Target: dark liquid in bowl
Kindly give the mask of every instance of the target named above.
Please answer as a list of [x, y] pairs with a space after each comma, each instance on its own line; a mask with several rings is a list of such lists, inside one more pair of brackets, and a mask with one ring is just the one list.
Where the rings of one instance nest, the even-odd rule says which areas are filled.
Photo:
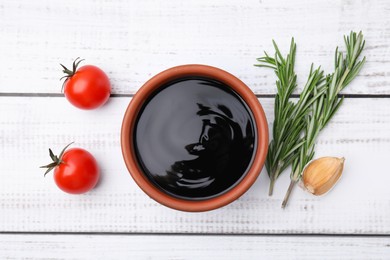
[[186, 199], [197, 200], [212, 198], [232, 188], [244, 177], [251, 165], [256, 148], [256, 136], [255, 125], [252, 113], [239, 95], [230, 88], [219, 81], [198, 77], [190, 77], [174, 81], [167, 84], [154, 93], [144, 104], [138, 116], [135, 127], [133, 142], [138, 162], [146, 176], [160, 189], [173, 196]]

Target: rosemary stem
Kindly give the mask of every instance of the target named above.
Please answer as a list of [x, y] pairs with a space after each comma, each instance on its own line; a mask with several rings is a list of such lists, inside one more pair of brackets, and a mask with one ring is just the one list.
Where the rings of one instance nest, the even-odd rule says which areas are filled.
[[296, 181], [292, 180], [291, 180], [290, 184], [286, 193], [281, 207], [284, 209], [288, 202], [289, 198], [294, 186], [295, 186]]
[[272, 196], [273, 192], [273, 190], [275, 182], [275, 178], [273, 177], [271, 177], [270, 180], [269, 191], [268, 195], [271, 196]]
[[275, 182], [280, 173], [281, 167], [281, 163], [278, 163], [278, 167], [276, 167], [275, 172], [274, 170], [270, 176], [270, 182], [269, 191], [268, 195], [271, 196], [272, 196]]

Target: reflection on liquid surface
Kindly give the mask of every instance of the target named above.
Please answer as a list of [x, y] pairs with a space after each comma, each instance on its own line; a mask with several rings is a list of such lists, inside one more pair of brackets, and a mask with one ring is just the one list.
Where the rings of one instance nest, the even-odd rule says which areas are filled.
[[156, 93], [144, 105], [137, 120], [133, 139], [137, 157], [140, 165], [151, 181], [161, 189], [174, 196], [189, 199], [206, 199], [217, 195], [232, 188], [246, 173], [250, 165], [254, 152], [256, 135], [252, 116], [247, 107], [237, 94], [221, 83], [213, 80], [192, 77], [169, 83], [166, 87]]

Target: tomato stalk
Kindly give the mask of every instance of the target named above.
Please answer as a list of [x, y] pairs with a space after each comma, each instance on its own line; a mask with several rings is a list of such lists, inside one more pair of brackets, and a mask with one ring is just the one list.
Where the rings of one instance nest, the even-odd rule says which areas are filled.
[[54, 154], [50, 148], [49, 149], [49, 154], [53, 162], [47, 165], [39, 167], [42, 168], [47, 168], [46, 173], [45, 171], [44, 176], [56, 167], [60, 165], [62, 163], [64, 163], [64, 161], [62, 161], [62, 157], [65, 151], [70, 145], [74, 143], [75, 142], [72, 142], [70, 143], [64, 147], [59, 156], [55, 155]]
[[76, 72], [79, 65], [85, 59], [80, 59], [80, 56], [73, 61], [72, 68], [72, 70], [69, 69], [62, 64], [60, 62], [60, 66], [63, 68], [63, 73], [67, 74], [66, 75], [60, 78], [60, 81], [65, 78], [65, 80], [62, 86], [62, 90], [61, 91], [63, 92], [64, 85], [67, 79], [71, 78]]

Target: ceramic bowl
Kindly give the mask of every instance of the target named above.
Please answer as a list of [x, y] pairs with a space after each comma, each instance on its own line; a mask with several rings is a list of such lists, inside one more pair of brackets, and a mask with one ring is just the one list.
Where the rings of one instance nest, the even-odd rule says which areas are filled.
[[[122, 125], [121, 136], [121, 144], [123, 157], [128, 170], [136, 183], [143, 191], [153, 199], [161, 204], [174, 209], [184, 211], [195, 212], [212, 210], [226, 205], [234, 201], [246, 192], [256, 180], [263, 168], [267, 152], [268, 144], [268, 132], [267, 121], [261, 105], [256, 97], [250, 89], [240, 80], [231, 74], [223, 70], [214, 67], [203, 65], [183, 65], [168, 69], [158, 74], [145, 83], [133, 97], [125, 113]], [[161, 87], [170, 82], [187, 77], [201, 77], [221, 82], [231, 88], [234, 92], [240, 96], [253, 115], [254, 127], [256, 134], [256, 143], [253, 157], [249, 168], [244, 176], [230, 189], [216, 196], [207, 199], [193, 200], [177, 197], [166, 192], [153, 183], [147, 176], [138, 162], [135, 150], [133, 137], [138, 116], [143, 106], [150, 96], [157, 92]]]

